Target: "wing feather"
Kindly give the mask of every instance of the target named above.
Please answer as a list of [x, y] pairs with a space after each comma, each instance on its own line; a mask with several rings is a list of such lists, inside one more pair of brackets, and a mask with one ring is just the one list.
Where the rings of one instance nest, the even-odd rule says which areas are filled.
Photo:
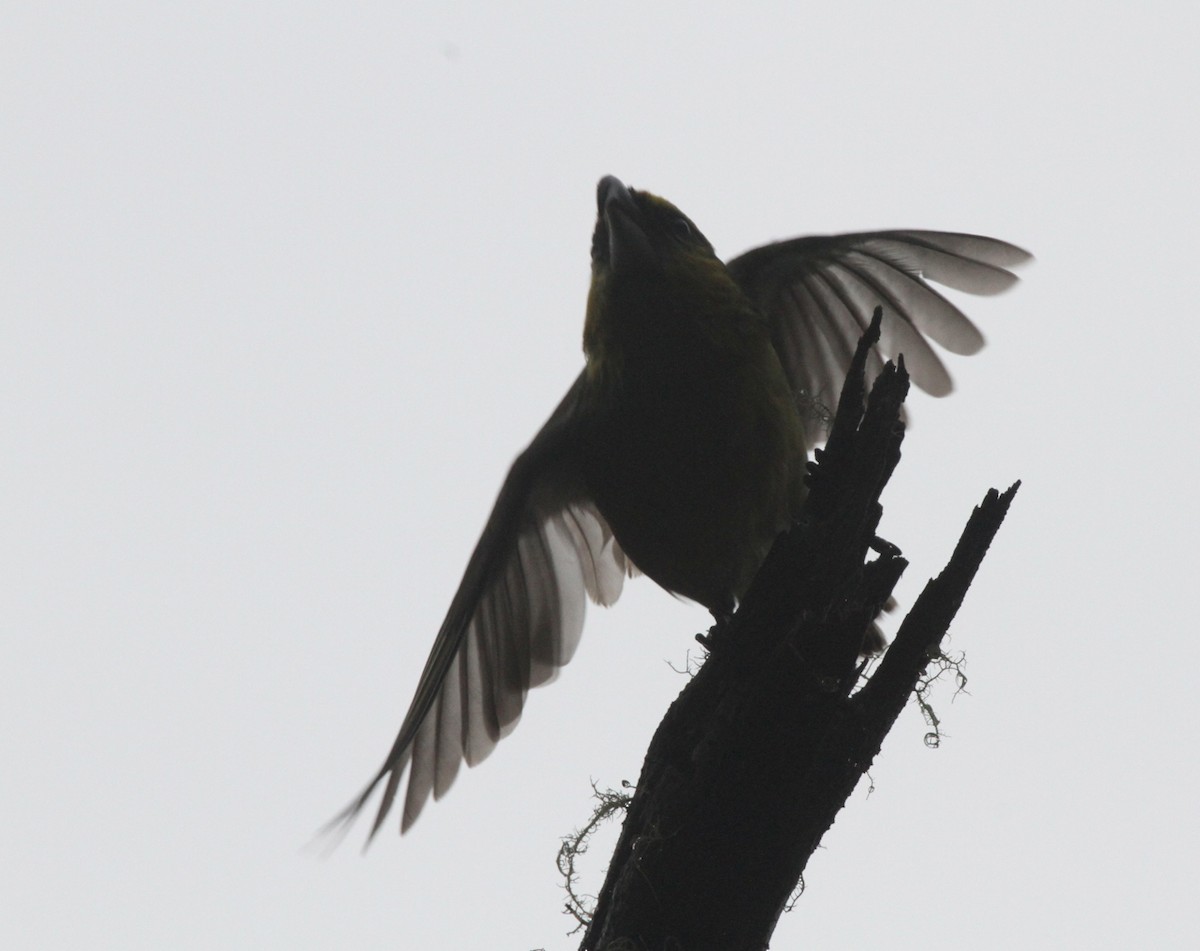
[[373, 791], [382, 784], [383, 793], [371, 831], [373, 837], [392, 809], [407, 767], [400, 831], [409, 829], [431, 796], [438, 799], [448, 790], [464, 761], [471, 767], [482, 761], [519, 720], [529, 688], [549, 682], [571, 658], [580, 640], [587, 598], [609, 605], [617, 599], [631, 567], [610, 530], [569, 467], [570, 418], [579, 380], [560, 407], [510, 471], [433, 646], [411, 704], [389, 754], [369, 785], [327, 828], [347, 825], [365, 806]]
[[729, 261], [729, 272], [772, 323], [775, 345], [800, 403], [814, 399], [828, 406], [835, 405], [854, 347], [876, 306], [883, 305], [885, 314], [879, 350], [869, 361], [868, 374], [873, 378], [883, 366], [883, 358], [903, 354], [913, 382], [933, 395], [944, 395], [952, 389], [951, 377], [929, 338], [953, 353], [971, 354], [983, 346], [983, 336], [966, 315], [930, 285], [930, 281], [973, 294], [988, 295], [1003, 292], [1019, 280], [1009, 269], [1032, 259], [1029, 253], [1010, 243], [978, 235], [920, 230], [900, 230], [798, 238], [759, 247]]

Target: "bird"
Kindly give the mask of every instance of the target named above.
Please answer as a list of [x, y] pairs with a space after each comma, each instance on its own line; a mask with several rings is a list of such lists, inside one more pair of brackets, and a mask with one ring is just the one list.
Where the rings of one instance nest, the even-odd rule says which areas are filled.
[[[930, 339], [954, 354], [972, 354], [984, 345], [977, 327], [929, 282], [978, 295], [998, 294], [1018, 281], [1011, 269], [1031, 259], [1030, 253], [1006, 241], [970, 234], [922, 230], [897, 230], [802, 237], [765, 244], [723, 263], [694, 222], [668, 200], [607, 175], [599, 181], [583, 339], [584, 367], [546, 423], [512, 464], [438, 633], [395, 741], [368, 785], [327, 827], [346, 826], [363, 810], [379, 785], [384, 789], [367, 841], [372, 841], [394, 807], [407, 768], [399, 831], [408, 831], [428, 801], [444, 795], [463, 764], [478, 765], [517, 724], [529, 689], [547, 683], [571, 658], [582, 634], [586, 601], [608, 606], [617, 601], [626, 578], [641, 573], [674, 595], [697, 602], [722, 619], [736, 608], [777, 535], [791, 524], [804, 498], [808, 452], [824, 438], [823, 419], [835, 400], [861, 333], [877, 305], [885, 308], [880, 340], [867, 361], [871, 379], [882, 369], [884, 357], [902, 354], [913, 382], [935, 397], [950, 393], [952, 381]], [[883, 644], [864, 642], [864, 654]]]

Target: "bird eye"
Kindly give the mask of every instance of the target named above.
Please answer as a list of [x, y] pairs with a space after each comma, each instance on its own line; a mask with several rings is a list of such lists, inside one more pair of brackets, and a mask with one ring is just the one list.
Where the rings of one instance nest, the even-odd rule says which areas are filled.
[[672, 233], [677, 237], [681, 239], [686, 239], [691, 238], [694, 232], [693, 227], [689, 221], [681, 215], [675, 215], [669, 221], [669, 227]]

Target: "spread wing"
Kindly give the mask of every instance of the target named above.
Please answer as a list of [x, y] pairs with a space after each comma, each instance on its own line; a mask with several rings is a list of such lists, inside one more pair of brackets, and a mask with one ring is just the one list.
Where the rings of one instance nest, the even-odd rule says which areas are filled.
[[572, 656], [582, 632], [586, 595], [605, 606], [616, 601], [630, 567], [606, 522], [580, 489], [569, 464], [569, 421], [579, 380], [547, 424], [511, 468], [437, 637], [398, 735], [384, 763], [363, 792], [326, 829], [346, 825], [363, 809], [375, 788], [383, 783], [383, 794], [371, 832], [373, 838], [393, 806], [406, 765], [408, 774], [400, 831], [411, 827], [431, 794], [438, 799], [451, 785], [463, 760], [471, 767], [483, 760], [519, 720], [528, 689], [548, 682]]
[[971, 354], [983, 347], [983, 337], [971, 320], [930, 285], [930, 281], [973, 294], [992, 295], [1010, 288], [1018, 279], [1009, 269], [1031, 259], [1031, 255], [1017, 246], [989, 237], [936, 231], [902, 230], [798, 238], [756, 248], [728, 262], [730, 274], [772, 322], [774, 342], [800, 403], [835, 407], [854, 349], [876, 306], [885, 308], [879, 350], [872, 353], [867, 370], [871, 380], [883, 366], [883, 358], [902, 354], [913, 382], [934, 396], [950, 393], [951, 377], [927, 337], [953, 353]]

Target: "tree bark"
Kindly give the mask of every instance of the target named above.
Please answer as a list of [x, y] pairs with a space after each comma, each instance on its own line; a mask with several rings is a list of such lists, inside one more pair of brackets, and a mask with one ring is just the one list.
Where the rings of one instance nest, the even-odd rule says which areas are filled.
[[923, 590], [869, 682], [857, 690], [864, 637], [906, 565], [898, 550], [874, 535], [882, 512], [878, 498], [899, 459], [903, 428], [901, 409], [909, 382], [902, 363], [887, 366], [864, 401], [865, 354], [878, 338], [878, 311], [853, 361], [828, 443], [810, 466], [810, 492], [798, 524], [779, 539], [735, 616], [717, 625], [706, 640], [710, 655], [665, 715], [651, 743], [596, 909], [580, 947], [585, 951], [644, 949], [751, 951], [764, 949], [817, 844], [873, 759], [938, 647], [1018, 487], [990, 492], [972, 516], [945, 570]]

